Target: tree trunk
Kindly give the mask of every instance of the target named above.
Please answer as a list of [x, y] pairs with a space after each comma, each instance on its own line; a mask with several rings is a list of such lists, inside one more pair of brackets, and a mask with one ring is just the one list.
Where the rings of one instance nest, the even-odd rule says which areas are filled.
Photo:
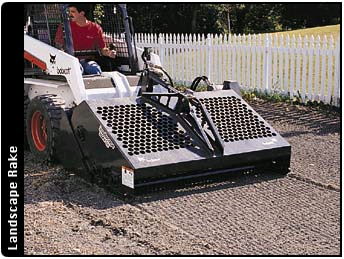
[[191, 28], [191, 32], [194, 33], [195, 33], [197, 28], [196, 29], [197, 24], [196, 26], [197, 19], [197, 15], [198, 9], [196, 8], [194, 8], [193, 12], [192, 10], [192, 15]]
[[231, 34], [231, 30], [230, 19], [230, 15], [228, 10], [227, 14], [227, 18], [228, 28], [228, 33]]

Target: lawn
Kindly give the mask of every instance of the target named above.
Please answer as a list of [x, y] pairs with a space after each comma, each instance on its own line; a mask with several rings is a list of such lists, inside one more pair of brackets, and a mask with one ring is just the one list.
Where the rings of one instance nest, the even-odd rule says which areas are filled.
[[291, 37], [293, 34], [297, 36], [300, 35], [303, 37], [307, 35], [308, 37], [312, 35], [315, 37], [319, 35], [321, 37], [323, 37], [325, 34], [328, 38], [331, 34], [335, 38], [340, 35], [340, 24], [335, 25], [325, 26], [310, 28], [302, 29], [287, 31], [272, 33], [273, 35], [276, 34], [281, 34], [285, 35], [289, 34]]

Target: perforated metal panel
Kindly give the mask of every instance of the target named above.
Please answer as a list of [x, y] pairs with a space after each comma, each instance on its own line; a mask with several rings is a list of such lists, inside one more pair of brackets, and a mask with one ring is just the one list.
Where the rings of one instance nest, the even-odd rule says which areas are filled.
[[[195, 146], [191, 138], [180, 125], [167, 114], [147, 104], [126, 104], [128, 105], [97, 106], [97, 113], [101, 115], [103, 122], [110, 130], [119, 144], [127, 151], [130, 156], [142, 154], [166, 151]], [[209, 112], [214, 123], [222, 139], [226, 142], [232, 142], [253, 139], [276, 136], [276, 133], [269, 127], [244, 103], [238, 98], [234, 96], [227, 96], [223, 97], [201, 98], [200, 100], [205, 106]], [[202, 118], [200, 110], [196, 110], [198, 118]]]
[[[231, 142], [252, 139], [276, 136], [276, 133], [273, 132], [271, 128], [265, 126], [264, 121], [259, 119], [259, 117], [244, 103], [238, 98], [234, 96], [221, 96], [223, 97], [201, 98], [200, 100], [205, 106], [209, 112], [222, 138], [226, 142]], [[198, 109], [197, 116], [201, 119], [201, 113]]]
[[174, 120], [165, 113], [156, 109], [148, 104], [133, 104], [129, 105], [98, 106], [97, 111], [106, 126], [112, 129], [111, 132], [119, 144], [127, 151], [129, 156], [179, 149], [194, 146], [190, 137]]

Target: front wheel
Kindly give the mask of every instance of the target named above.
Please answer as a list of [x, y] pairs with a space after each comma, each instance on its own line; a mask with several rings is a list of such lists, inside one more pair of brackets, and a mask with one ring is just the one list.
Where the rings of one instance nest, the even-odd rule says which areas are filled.
[[60, 122], [64, 104], [64, 102], [61, 98], [56, 95], [50, 95], [46, 95], [38, 96], [31, 100], [29, 104], [27, 109], [26, 120], [26, 133], [29, 147], [31, 151], [35, 156], [38, 160], [53, 162], [57, 161], [56, 157], [56, 141], [58, 134], [60, 130]]

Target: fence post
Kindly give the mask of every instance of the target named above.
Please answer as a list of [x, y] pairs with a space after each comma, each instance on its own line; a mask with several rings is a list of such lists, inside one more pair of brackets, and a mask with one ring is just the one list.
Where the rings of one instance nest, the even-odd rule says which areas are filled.
[[207, 37], [206, 41], [207, 43], [207, 76], [209, 80], [210, 81], [211, 81], [212, 67], [212, 61], [211, 63], [212, 57], [212, 38], [210, 34], [208, 34]]
[[263, 76], [263, 85], [264, 87], [266, 92], [269, 92], [270, 87], [269, 82], [269, 73], [270, 73], [269, 69], [270, 63], [269, 65], [270, 60], [270, 56], [271, 54], [269, 37], [267, 34], [265, 37], [264, 51]]
[[335, 61], [335, 89], [334, 94], [335, 104], [337, 107], [341, 107], [341, 97], [340, 92], [341, 88], [340, 81], [340, 70], [341, 72], [340, 65], [341, 64], [340, 59], [341, 55], [340, 50], [340, 38], [339, 36], [336, 43], [335, 58], [336, 56]]
[[164, 41], [163, 34], [160, 33], [159, 36], [158, 40], [159, 44], [159, 54], [162, 67], [163, 65], [164, 67], [164, 58], [165, 54], [164, 47]]
[[332, 35], [330, 35], [329, 43], [327, 51], [327, 76], [327, 95], [326, 102], [327, 104], [331, 104], [333, 105], [335, 101], [334, 84], [335, 79], [331, 77], [335, 74], [335, 70], [333, 70], [334, 63], [333, 60], [333, 55], [335, 52], [335, 48], [334, 39]]

